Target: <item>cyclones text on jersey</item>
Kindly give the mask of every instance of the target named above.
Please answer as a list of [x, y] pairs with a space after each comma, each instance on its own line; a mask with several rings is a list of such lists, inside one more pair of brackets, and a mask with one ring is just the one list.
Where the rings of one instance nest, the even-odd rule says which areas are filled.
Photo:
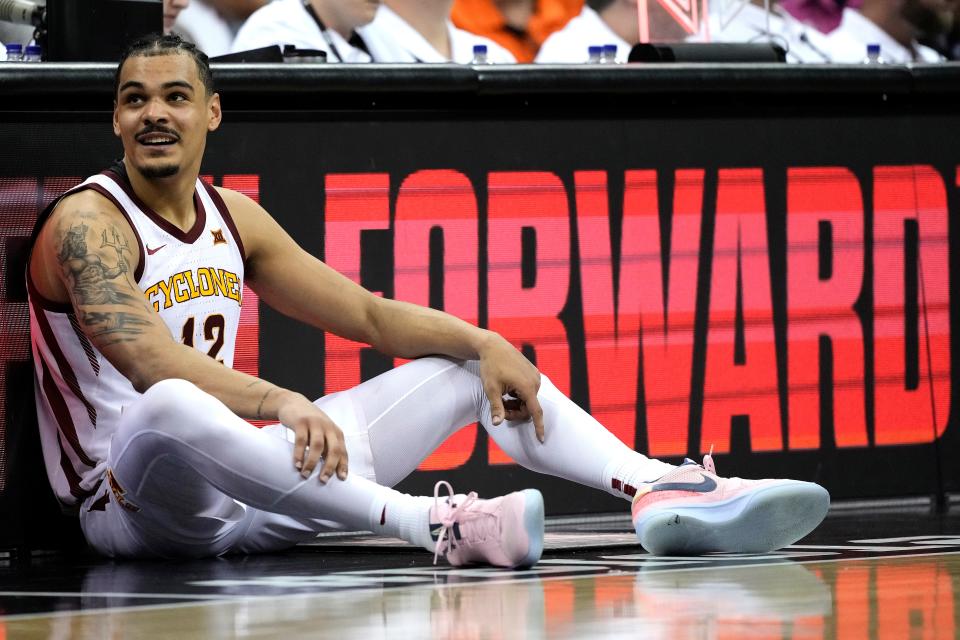
[[222, 268], [200, 267], [195, 270], [184, 270], [151, 285], [144, 290], [144, 294], [152, 303], [155, 310], [168, 309], [176, 303], [182, 303], [192, 299], [217, 295], [234, 300], [240, 306], [242, 297], [240, 279], [237, 274]]

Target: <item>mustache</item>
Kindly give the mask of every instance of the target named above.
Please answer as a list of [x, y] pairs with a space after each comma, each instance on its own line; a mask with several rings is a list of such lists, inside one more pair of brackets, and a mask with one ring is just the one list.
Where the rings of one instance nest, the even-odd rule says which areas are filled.
[[175, 137], [178, 141], [180, 137], [179, 133], [172, 129], [159, 125], [151, 124], [147, 125], [136, 134], [135, 138], [139, 140], [142, 137], [149, 134], [158, 133], [166, 134]]

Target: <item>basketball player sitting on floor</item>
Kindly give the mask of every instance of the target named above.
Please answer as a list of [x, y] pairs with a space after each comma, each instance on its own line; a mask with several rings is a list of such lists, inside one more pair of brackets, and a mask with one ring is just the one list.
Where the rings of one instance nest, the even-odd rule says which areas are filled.
[[[825, 517], [830, 497], [819, 485], [788, 480], [750, 481], [717, 477], [710, 457], [675, 467], [634, 452], [571, 401], [502, 337], [438, 311], [374, 296], [302, 250], [264, 210], [245, 196], [198, 181], [207, 134], [218, 128], [222, 112], [205, 55], [174, 36], [155, 36], [133, 44], [117, 68], [113, 127], [124, 148], [122, 161], [62, 196], [41, 215], [29, 264], [28, 279], [37, 407], [48, 476], [60, 501], [78, 510], [86, 540], [97, 551], [111, 557], [196, 557], [281, 550], [334, 526], [398, 537], [444, 556], [450, 564], [482, 563], [510, 567], [534, 565], [542, 552], [544, 509], [541, 494], [533, 488], [489, 500], [454, 493], [448, 482], [438, 483], [433, 497], [414, 497], [391, 489], [458, 428], [478, 420], [504, 451], [525, 468], [559, 476], [633, 501], [633, 518], [641, 544], [652, 553], [764, 552], [792, 543], [808, 533]], [[302, 395], [231, 369], [244, 281], [269, 305], [292, 317], [398, 357], [419, 358], [351, 389], [311, 402]], [[260, 430], [244, 419], [277, 421]]]

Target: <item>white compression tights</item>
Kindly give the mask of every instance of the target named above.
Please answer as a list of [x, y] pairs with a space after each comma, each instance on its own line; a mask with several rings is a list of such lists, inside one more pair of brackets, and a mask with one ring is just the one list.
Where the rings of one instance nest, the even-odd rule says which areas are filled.
[[364, 414], [378, 482], [391, 487], [402, 480], [449, 436], [463, 426], [478, 420], [501, 448], [522, 467], [556, 476], [622, 496], [611, 488], [611, 481], [620, 466], [636, 482], [658, 479], [673, 467], [655, 460], [651, 460], [627, 447], [591, 416], [561, 393], [544, 375], [538, 397], [544, 411], [545, 443], [538, 442], [531, 422], [505, 422], [498, 426], [492, 425], [489, 404], [479, 379], [479, 363], [475, 361], [462, 362], [438, 358], [424, 358], [395, 369], [362, 384], [347, 393]]
[[546, 443], [538, 443], [531, 423], [504, 423], [494, 428], [478, 374], [479, 363], [425, 357], [392, 370], [347, 391], [316, 401], [345, 431], [351, 462], [371, 458], [373, 468], [321, 486], [315, 474], [304, 481], [293, 466], [289, 432], [281, 427], [258, 430], [230, 412], [223, 404], [186, 381], [170, 380], [156, 384], [137, 403], [125, 408], [107, 460], [128, 509], [111, 503], [106, 510], [82, 510], [82, 523], [89, 542], [104, 554], [119, 556], [195, 556], [280, 549], [309, 538], [319, 530], [335, 523], [352, 530], [371, 530], [429, 546], [426, 512], [431, 501], [402, 494], [388, 488], [401, 480], [453, 432], [478, 419], [502, 449], [522, 466], [623, 496], [611, 487], [658, 479], [672, 467], [634, 452], [566, 397], [544, 376], [538, 397], [545, 413]]

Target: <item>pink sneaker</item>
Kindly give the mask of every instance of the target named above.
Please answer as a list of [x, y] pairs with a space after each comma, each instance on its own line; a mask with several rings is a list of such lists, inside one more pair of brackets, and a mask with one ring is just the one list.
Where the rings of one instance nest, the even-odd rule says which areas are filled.
[[[479, 500], [476, 493], [454, 495], [452, 487], [447, 481], [439, 481], [435, 487], [435, 503], [430, 512], [431, 536], [436, 539], [435, 562], [442, 553], [452, 566], [480, 563], [509, 568], [528, 567], [536, 563], [542, 554], [544, 531], [544, 509], [542, 495], [538, 490], [530, 489], [487, 500]], [[448, 491], [448, 497], [442, 500], [438, 497], [442, 486]]]
[[643, 547], [651, 553], [659, 555], [686, 555], [716, 552], [764, 553], [792, 544], [812, 531], [826, 516], [830, 501], [829, 493], [818, 484], [784, 479], [749, 480], [717, 477], [712, 455], [707, 454], [702, 466], [688, 459], [680, 466], [654, 482], [640, 486], [633, 500], [632, 516], [635, 529]]

